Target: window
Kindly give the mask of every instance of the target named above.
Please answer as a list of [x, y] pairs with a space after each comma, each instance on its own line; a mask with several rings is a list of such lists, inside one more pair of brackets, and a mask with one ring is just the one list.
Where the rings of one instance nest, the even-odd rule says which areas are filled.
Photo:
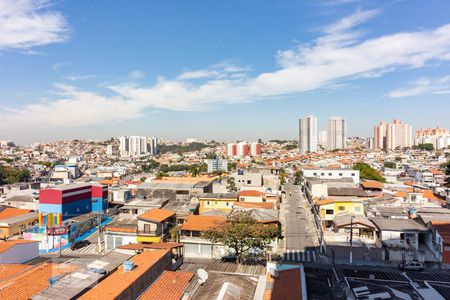
[[210, 205], [210, 201], [207, 201], [207, 205]]
[[345, 206], [338, 206], [338, 210], [340, 211], [344, 211], [345, 210]]
[[355, 173], [351, 173], [351, 176], [354, 177], [355, 175]]
[[241, 200], [239, 201], [245, 202], [245, 197], [241, 197]]
[[321, 173], [321, 176], [324, 176], [325, 174], [326, 173]]
[[328, 215], [333, 215], [334, 214], [334, 210], [330, 209], [327, 209], [325, 213]]
[[251, 184], [251, 180], [247, 180], [247, 184]]
[[226, 206], [229, 206], [229, 202], [226, 202]]
[[339, 176], [342, 177], [343, 175], [343, 173], [339, 173]]
[[356, 207], [354, 208], [355, 212], [361, 212], [361, 208], [360, 207]]
[[328, 176], [332, 176], [332, 173], [328, 173]]
[[317, 173], [313, 173], [313, 176], [317, 176]]

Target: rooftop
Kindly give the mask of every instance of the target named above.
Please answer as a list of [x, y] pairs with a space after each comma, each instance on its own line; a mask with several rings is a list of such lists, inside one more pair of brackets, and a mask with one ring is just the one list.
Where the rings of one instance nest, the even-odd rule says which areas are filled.
[[10, 207], [6, 207], [2, 210], [0, 210], [0, 222], [4, 219], [8, 219], [14, 217], [26, 214], [32, 211], [33, 210], [26, 209], [22, 209]]
[[0, 244], [0, 254], [4, 252], [17, 245], [23, 244], [38, 243], [39, 243], [39, 241], [27, 240], [10, 240], [8, 241], [1, 241]]
[[206, 231], [215, 226], [220, 225], [220, 223], [225, 221], [225, 217], [219, 216], [214, 216], [194, 215], [190, 215], [189, 217], [188, 215], [186, 222], [182, 224], [181, 229], [181, 230], [202, 231]]
[[130, 259], [135, 263], [135, 268], [131, 271], [125, 272], [122, 265], [117, 270], [79, 298], [80, 299], [115, 299], [131, 285], [142, 276], [155, 264], [170, 251], [168, 250], [157, 250], [153, 251], [144, 252]]
[[189, 272], [182, 272], [164, 271], [163, 274], [137, 299], [144, 300], [162, 299], [167, 300], [177, 300], [181, 299], [186, 288], [193, 277], [195, 273]]
[[138, 216], [138, 219], [143, 219], [158, 222], [162, 222], [167, 219], [175, 215], [175, 212], [173, 211], [162, 209], [152, 209]]
[[428, 230], [424, 225], [413, 219], [407, 219], [385, 218], [372, 218], [370, 219], [380, 230], [397, 231], [428, 231]]

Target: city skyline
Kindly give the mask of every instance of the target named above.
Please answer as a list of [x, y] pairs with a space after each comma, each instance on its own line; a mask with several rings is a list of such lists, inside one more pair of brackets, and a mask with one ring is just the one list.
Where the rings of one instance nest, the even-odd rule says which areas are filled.
[[[72, 139], [100, 139], [131, 134], [160, 136], [172, 140], [184, 140], [195, 132], [198, 139], [232, 140], [237, 138], [242, 140], [295, 139], [298, 134], [297, 122], [300, 115], [313, 114], [323, 121], [331, 115], [340, 115], [349, 122], [348, 136], [372, 136], [373, 124], [381, 120], [402, 119], [416, 129], [424, 127], [450, 127], [446, 113], [449, 109], [450, 78], [447, 72], [450, 53], [450, 21], [445, 12], [450, 9], [450, 4], [440, 1], [415, 1], [390, 3], [386, 1], [318, 1], [314, 3], [229, 2], [218, 5], [205, 2], [194, 5], [178, 3], [179, 11], [166, 3], [144, 3], [129, 5], [98, 1], [94, 3], [44, 1], [37, 4], [27, 0], [2, 3], [2, 21], [15, 26], [1, 28], [0, 34], [5, 37], [0, 43], [0, 80], [2, 84], [0, 116], [1, 139], [11, 139], [20, 144]], [[124, 22], [116, 22], [120, 17], [133, 15]], [[325, 122], [319, 122], [318, 131], [327, 127]], [[398, 18], [409, 14], [411, 18]], [[212, 127], [204, 124], [221, 124]]]

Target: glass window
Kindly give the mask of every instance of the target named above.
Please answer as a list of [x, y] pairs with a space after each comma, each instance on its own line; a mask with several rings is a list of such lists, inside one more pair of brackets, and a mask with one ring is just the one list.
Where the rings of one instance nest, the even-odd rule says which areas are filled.
[[321, 173], [321, 176], [324, 176], [325, 174], [326, 173]]
[[345, 206], [338, 206], [338, 210], [341, 211], [345, 210]]
[[334, 210], [330, 209], [327, 209], [326, 212], [326, 214], [330, 215], [334, 214]]
[[328, 173], [328, 176], [332, 176], [332, 173]]
[[353, 209], [357, 212], [360, 212], [361, 210], [361, 208], [359, 207], [355, 207], [355, 209]]
[[313, 173], [314, 176], [317, 176], [317, 173]]
[[343, 173], [339, 173], [339, 176], [342, 177], [343, 175]]
[[184, 243], [184, 250], [186, 254], [197, 254], [198, 252], [198, 246], [199, 245], [195, 244]]
[[355, 174], [356, 173], [351, 173], [351, 177], [352, 175], [354, 178]]

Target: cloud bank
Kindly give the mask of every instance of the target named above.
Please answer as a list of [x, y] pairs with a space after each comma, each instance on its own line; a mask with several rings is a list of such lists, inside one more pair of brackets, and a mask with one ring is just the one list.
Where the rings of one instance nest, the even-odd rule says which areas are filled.
[[14, 49], [27, 50], [34, 47], [63, 42], [68, 39], [69, 28], [66, 20], [62, 14], [56, 11], [51, 10], [50, 1], [44, 0], [0, 0], [0, 50]]
[[149, 109], [159, 109], [177, 111], [198, 111], [207, 110], [219, 105], [257, 101], [319, 89], [362, 77], [368, 78], [382, 76], [387, 73], [402, 69], [420, 68], [431, 62], [450, 61], [450, 23], [433, 29], [389, 34], [370, 38], [356, 30], [357, 26], [378, 15], [379, 10], [358, 11], [324, 28], [319, 37], [309, 43], [299, 45], [292, 49], [280, 51], [276, 54], [277, 67], [274, 71], [251, 75], [249, 68], [228, 63], [216, 65], [205, 69], [185, 71], [173, 79], [159, 78], [154, 85], [139, 85], [135, 83], [125, 83], [107, 86], [106, 95], [110, 95], [113, 91], [114, 96], [104, 96], [96, 92], [83, 91], [73, 86], [57, 86], [64, 96], [56, 100], [14, 108], [10, 108], [1, 113], [0, 125], [11, 124], [19, 124], [30, 126], [63, 126], [68, 127], [90, 125], [126, 120], [143, 116]]
[[423, 77], [418, 79], [410, 84], [410, 86], [408, 87], [397, 89], [387, 94], [388, 97], [395, 98], [411, 97], [429, 94], [429, 95], [446, 94], [450, 94], [450, 76], [445, 76], [435, 79], [431, 79]]

